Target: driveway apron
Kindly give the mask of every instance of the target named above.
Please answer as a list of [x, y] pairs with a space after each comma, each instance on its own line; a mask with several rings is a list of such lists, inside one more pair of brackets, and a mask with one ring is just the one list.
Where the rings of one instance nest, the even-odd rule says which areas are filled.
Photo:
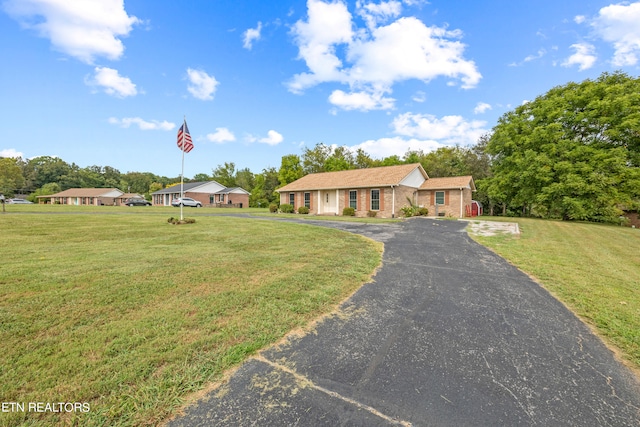
[[383, 265], [374, 278], [304, 336], [291, 336], [280, 345], [267, 349], [241, 366], [226, 383], [186, 409], [184, 415], [169, 422], [170, 426], [226, 425], [233, 426], [530, 426], [640, 426], [640, 383], [585, 325], [537, 283], [492, 252], [472, 241], [463, 230], [467, 223], [416, 218], [400, 223], [374, 225], [316, 221], [315, 225], [339, 228], [385, 242]]

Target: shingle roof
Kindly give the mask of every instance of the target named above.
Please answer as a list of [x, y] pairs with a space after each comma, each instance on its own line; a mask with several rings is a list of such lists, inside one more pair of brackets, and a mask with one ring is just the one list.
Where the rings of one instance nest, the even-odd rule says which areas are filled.
[[226, 188], [217, 192], [217, 193], [214, 194], [223, 194], [238, 193], [242, 193], [251, 194], [248, 192], [240, 187], [229, 187], [231, 188]]
[[471, 188], [472, 191], [475, 191], [476, 189], [472, 176], [456, 176], [458, 177], [453, 177], [431, 178], [427, 180], [422, 184], [420, 188], [421, 190], [448, 189]]
[[[164, 194], [170, 194], [180, 192], [180, 184], [177, 184], [170, 187], [165, 188], [152, 193], [153, 195]], [[183, 184], [183, 188], [184, 192], [186, 192], [194, 188], [209, 183], [205, 181], [206, 182], [189, 182]]]
[[418, 167], [421, 171], [426, 179], [426, 173], [419, 163], [402, 165], [331, 172], [309, 174], [275, 191], [279, 192], [311, 190], [379, 187], [387, 187], [393, 185], [397, 185], [413, 171]]
[[108, 193], [115, 191], [119, 192], [123, 194], [121, 191], [115, 188], [71, 188], [55, 194], [44, 196], [41, 197], [100, 197]]

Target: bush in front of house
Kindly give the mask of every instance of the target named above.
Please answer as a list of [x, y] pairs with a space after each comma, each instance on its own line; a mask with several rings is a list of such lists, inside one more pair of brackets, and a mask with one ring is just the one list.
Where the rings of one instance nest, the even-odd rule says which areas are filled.
[[280, 207], [280, 212], [285, 213], [294, 213], [294, 208], [292, 205], [288, 204], [281, 204]]
[[428, 208], [423, 207], [419, 207], [421, 208], [418, 208], [417, 215], [422, 216], [427, 216], [429, 211], [428, 212]]
[[273, 203], [269, 205], [269, 211], [272, 213], [277, 213], [278, 211], [278, 205], [274, 203]]
[[310, 209], [309, 208], [305, 206], [302, 206], [298, 208], [298, 213], [301, 214], [309, 214]]
[[415, 212], [414, 208], [411, 206], [406, 206], [406, 205], [401, 208], [400, 209], [401, 214], [405, 217], [408, 218], [414, 216]]
[[377, 211], [373, 211], [369, 210], [367, 213], [367, 216], [372, 218], [377, 216]]
[[342, 215], [345, 216], [355, 216], [355, 209], [351, 207], [344, 207]]

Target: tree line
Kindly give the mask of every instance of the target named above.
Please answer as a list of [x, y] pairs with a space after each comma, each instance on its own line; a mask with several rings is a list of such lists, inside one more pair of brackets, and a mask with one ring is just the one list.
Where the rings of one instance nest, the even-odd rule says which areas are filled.
[[[231, 162], [218, 165], [210, 174], [198, 173], [191, 181], [214, 180], [227, 187], [241, 187], [250, 192], [250, 206], [263, 207], [280, 202], [276, 189], [307, 174], [413, 163], [420, 163], [431, 177], [473, 175], [478, 190], [473, 197], [485, 205], [485, 213], [606, 222], [617, 222], [623, 209], [634, 210], [640, 209], [640, 79], [631, 77], [621, 72], [603, 74], [596, 79], [559, 86], [503, 115], [491, 132], [484, 135], [471, 147], [443, 147], [428, 153], [418, 150], [409, 150], [402, 156], [395, 155], [379, 159], [371, 158], [362, 148], [354, 152], [347, 147], [318, 144], [312, 148], [304, 148], [301, 154], [289, 154], [282, 157], [279, 169], [270, 166], [255, 174], [247, 168], [239, 169]], [[30, 160], [0, 158], [0, 191], [9, 195], [17, 191], [29, 193], [31, 198], [75, 187], [116, 187], [123, 191], [148, 194], [180, 181], [179, 177], [169, 178], [146, 172], [130, 172], [123, 174], [111, 167], [93, 166], [82, 168], [54, 157], [38, 157]]]

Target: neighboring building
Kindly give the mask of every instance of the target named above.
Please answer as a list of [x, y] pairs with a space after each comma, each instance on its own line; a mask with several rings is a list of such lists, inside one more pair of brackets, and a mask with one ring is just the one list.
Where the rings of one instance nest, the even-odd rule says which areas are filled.
[[[227, 188], [215, 181], [208, 181], [206, 182], [192, 182], [183, 184], [184, 197], [189, 197], [200, 202], [204, 206], [229, 206], [249, 208], [249, 195], [250, 193], [239, 187]], [[178, 184], [152, 193], [152, 202], [154, 206], [170, 206], [173, 199], [180, 197], [181, 189], [181, 185]]]
[[126, 200], [131, 197], [142, 197], [141, 195], [132, 193], [125, 193], [115, 188], [71, 188], [55, 194], [49, 195], [37, 196], [39, 203], [46, 203], [70, 205], [123, 205]]
[[370, 210], [376, 212], [378, 217], [386, 218], [397, 217], [402, 207], [408, 205], [410, 199], [414, 205], [427, 207], [430, 215], [464, 217], [472, 204], [472, 192], [476, 191], [472, 176], [445, 178], [436, 178], [430, 179], [421, 165], [416, 163], [403, 165], [311, 174], [305, 176], [276, 190], [280, 193], [280, 204], [292, 204], [296, 210], [301, 206], [308, 206], [311, 214], [326, 215], [341, 215], [344, 207], [354, 207], [357, 216], [366, 216]]

